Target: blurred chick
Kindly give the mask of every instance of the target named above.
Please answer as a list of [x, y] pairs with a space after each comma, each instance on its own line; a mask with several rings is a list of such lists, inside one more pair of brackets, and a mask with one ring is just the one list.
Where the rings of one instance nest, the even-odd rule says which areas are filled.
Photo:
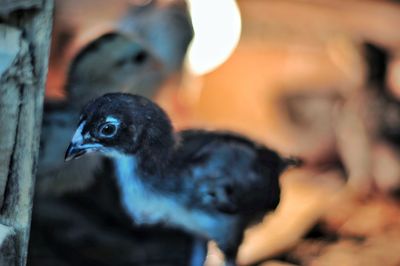
[[188, 46], [192, 39], [194, 34], [190, 16], [187, 7], [186, 2], [182, 0], [169, 1], [157, 0], [153, 0], [141, 5], [135, 5], [133, 1], [126, 15], [119, 22], [118, 30], [124, 33], [140, 38], [155, 56], [157, 56], [165, 66], [167, 73], [174, 73], [181, 70]]
[[86, 102], [97, 96], [101, 95], [107, 92], [115, 92], [119, 91], [128, 92], [132, 92], [149, 97], [153, 97], [155, 93], [167, 76], [162, 64], [146, 47], [146, 46], [136, 39], [117, 32], [110, 32], [101, 36], [82, 49], [73, 60], [69, 70], [66, 88], [67, 100], [74, 108], [79, 109]]

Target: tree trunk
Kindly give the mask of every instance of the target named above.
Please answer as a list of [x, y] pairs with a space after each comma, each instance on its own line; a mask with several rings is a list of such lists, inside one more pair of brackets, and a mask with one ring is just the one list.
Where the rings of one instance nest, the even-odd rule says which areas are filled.
[[0, 154], [0, 265], [26, 265], [27, 252], [32, 204], [35, 171], [38, 152], [45, 80], [47, 73], [53, 2], [49, 0], [0, 0]]

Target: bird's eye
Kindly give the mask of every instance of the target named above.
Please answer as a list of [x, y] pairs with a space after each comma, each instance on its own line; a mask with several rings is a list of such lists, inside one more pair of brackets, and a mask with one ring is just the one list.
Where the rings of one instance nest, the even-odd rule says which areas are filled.
[[132, 60], [133, 63], [137, 64], [141, 64], [145, 62], [148, 56], [146, 52], [145, 51], [141, 51], [139, 52], [133, 56], [131, 60]]
[[110, 123], [106, 123], [106, 124], [101, 125], [99, 129], [99, 135], [100, 137], [104, 137], [106, 138], [114, 136], [117, 130], [117, 126], [114, 124]]

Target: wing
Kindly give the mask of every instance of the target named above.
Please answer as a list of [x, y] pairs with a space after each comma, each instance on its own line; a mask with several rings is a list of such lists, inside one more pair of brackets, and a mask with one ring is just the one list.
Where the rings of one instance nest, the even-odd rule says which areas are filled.
[[185, 131], [180, 133], [181, 141], [181, 147], [174, 162], [182, 169], [189, 169], [181, 175], [191, 177], [185, 182], [189, 183], [188, 187], [193, 190], [193, 203], [209, 209], [214, 209], [226, 213], [239, 213], [263, 211], [274, 209], [279, 201], [279, 175], [286, 166], [285, 161], [275, 152], [261, 145], [255, 143], [242, 136], [226, 132], [189, 131]]

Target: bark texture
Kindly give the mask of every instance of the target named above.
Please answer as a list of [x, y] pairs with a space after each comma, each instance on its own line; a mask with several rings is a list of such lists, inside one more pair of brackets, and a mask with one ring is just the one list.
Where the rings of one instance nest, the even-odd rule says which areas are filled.
[[53, 4], [51, 0], [0, 0], [0, 126], [0, 177], [0, 265], [25, 265], [28, 245], [33, 193], [35, 171], [38, 152], [44, 90], [48, 61], [52, 13]]

